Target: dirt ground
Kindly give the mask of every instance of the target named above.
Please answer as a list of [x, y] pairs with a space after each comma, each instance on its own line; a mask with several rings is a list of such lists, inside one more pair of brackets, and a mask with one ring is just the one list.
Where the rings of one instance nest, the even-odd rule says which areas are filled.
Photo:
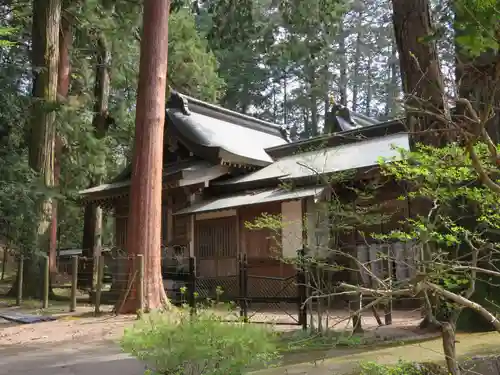
[[124, 330], [124, 328], [133, 324], [135, 317], [131, 316], [113, 316], [91, 317], [62, 317], [56, 321], [25, 325], [18, 325], [8, 324], [8, 326], [0, 325], [0, 350], [10, 346], [15, 346], [35, 343], [39, 345], [47, 345], [70, 341], [73, 341], [72, 345], [76, 345], [76, 341], [84, 340], [85, 344], [107, 340], [119, 340]]
[[[15, 346], [29, 343], [41, 345], [48, 345], [72, 340], [74, 345], [76, 341], [83, 341], [87, 344], [91, 342], [98, 342], [104, 340], [118, 340], [121, 336], [125, 327], [132, 325], [135, 320], [135, 316], [121, 316], [107, 315], [99, 317], [91, 317], [91, 308], [80, 307], [77, 312], [80, 316], [61, 313], [53, 315], [58, 317], [57, 321], [25, 325], [18, 325], [6, 322], [0, 324], [0, 349], [10, 346]], [[367, 314], [363, 318], [363, 327], [368, 331], [385, 336], [394, 335], [398, 338], [416, 335], [415, 327], [418, 322], [418, 314], [410, 311], [396, 311], [394, 315], [394, 325], [377, 328], [377, 324], [373, 317]], [[348, 318], [346, 312], [336, 311], [330, 314], [330, 325]], [[277, 329], [286, 330], [301, 329], [297, 326], [279, 325]], [[347, 321], [338, 324], [338, 328], [345, 328]], [[275, 319], [269, 318], [270, 323]]]

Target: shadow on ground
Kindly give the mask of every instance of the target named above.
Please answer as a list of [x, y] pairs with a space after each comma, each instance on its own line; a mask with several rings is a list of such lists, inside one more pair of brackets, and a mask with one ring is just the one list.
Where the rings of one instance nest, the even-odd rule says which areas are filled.
[[11, 346], [0, 350], [0, 375], [99, 375], [103, 374], [110, 375], [140, 375], [144, 373], [145, 366], [135, 359], [121, 352], [117, 344], [111, 341], [105, 341], [83, 347], [79, 341], [78, 345], [73, 339], [52, 345], [33, 345]]

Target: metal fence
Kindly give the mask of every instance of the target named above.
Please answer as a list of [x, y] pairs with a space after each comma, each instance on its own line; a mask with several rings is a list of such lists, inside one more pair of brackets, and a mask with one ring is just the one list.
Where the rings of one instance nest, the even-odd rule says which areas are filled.
[[163, 271], [163, 277], [166, 282], [167, 293], [172, 301], [179, 303], [188, 303], [192, 308], [196, 308], [201, 304], [208, 302], [222, 303], [227, 302], [233, 303], [243, 321], [258, 323], [268, 323], [290, 325], [300, 325], [306, 328], [307, 318], [307, 312], [304, 306], [307, 295], [304, 272], [303, 268], [297, 266], [293, 275], [285, 277], [273, 276], [266, 276], [251, 274], [254, 268], [250, 266], [246, 255], [240, 255], [237, 260], [237, 271], [232, 275], [213, 277], [206, 277], [200, 276], [196, 269], [196, 259], [192, 257], [188, 259], [189, 266], [183, 271]]

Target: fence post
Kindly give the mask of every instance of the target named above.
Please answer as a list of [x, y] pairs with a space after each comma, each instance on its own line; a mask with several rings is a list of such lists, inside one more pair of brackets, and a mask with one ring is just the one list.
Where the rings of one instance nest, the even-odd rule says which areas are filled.
[[144, 312], [144, 257], [141, 253], [136, 256], [138, 270], [137, 268], [137, 286], [136, 284], [137, 292], [137, 300], [138, 304], [137, 309], [137, 313], [140, 317]]
[[72, 257], [72, 280], [71, 287], [70, 308], [70, 312], [75, 312], [76, 310], [77, 293], [78, 273], [78, 255], [77, 257], [76, 255]]
[[46, 309], [47, 307], [48, 309], [49, 301], [50, 277], [50, 261], [48, 256], [47, 255], [44, 259], [44, 270], [43, 291], [43, 301], [42, 308]]
[[102, 286], [104, 274], [104, 256], [100, 255], [97, 259], [97, 268], [98, 266], [97, 280], [95, 294], [95, 315], [98, 315], [100, 312], [101, 294], [102, 290]]
[[[392, 325], [392, 296], [389, 296], [384, 305], [384, 319], [385, 325]], [[392, 290], [392, 283], [393, 277], [392, 266], [392, 262], [393, 256], [392, 258], [391, 250], [391, 246], [388, 251], [388, 257], [387, 261], [389, 284], [390, 290]]]
[[305, 253], [304, 249], [300, 249], [297, 251], [298, 259], [297, 277], [298, 297], [298, 305], [299, 323], [302, 327], [303, 330], [307, 330], [307, 308], [306, 304], [307, 296], [306, 275], [305, 274], [306, 270], [304, 262], [304, 257]]
[[192, 315], [196, 314], [196, 262], [196, 258], [194, 257], [190, 257], [189, 260], [189, 270], [188, 291], [187, 289], [188, 295], [188, 303], [190, 307], [190, 314]]
[[22, 302], [23, 290], [23, 281], [24, 259], [23, 255], [20, 255], [18, 264], [17, 277], [17, 287], [16, 306], [20, 306]]
[[240, 280], [241, 284], [240, 289], [241, 307], [240, 314], [244, 321], [248, 323], [248, 267], [248, 263], [247, 254], [242, 254], [240, 264]]

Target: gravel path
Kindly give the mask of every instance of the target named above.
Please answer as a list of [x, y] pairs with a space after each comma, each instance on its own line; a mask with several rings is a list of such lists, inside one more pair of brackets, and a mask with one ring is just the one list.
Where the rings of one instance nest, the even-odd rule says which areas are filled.
[[133, 323], [134, 317], [118, 317], [82, 318], [64, 318], [58, 321], [28, 325], [0, 326], [0, 375], [137, 375], [142, 375], [144, 371], [144, 366], [136, 360], [122, 353], [116, 342], [122, 333], [124, 328]]

